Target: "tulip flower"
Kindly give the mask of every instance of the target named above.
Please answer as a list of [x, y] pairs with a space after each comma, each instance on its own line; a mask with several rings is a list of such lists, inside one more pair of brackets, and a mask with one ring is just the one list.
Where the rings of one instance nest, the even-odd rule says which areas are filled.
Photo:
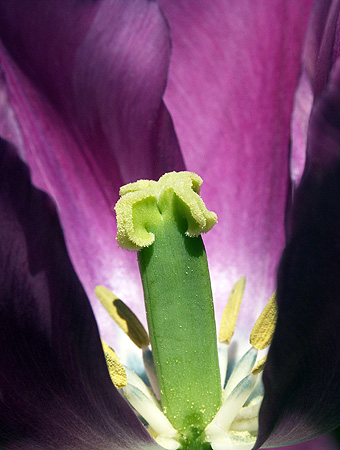
[[[208, 207], [218, 214], [219, 224], [205, 237], [218, 322], [234, 281], [245, 275], [246, 288], [234, 336], [236, 360], [247, 350], [250, 330], [276, 286], [276, 271], [281, 258], [277, 286], [278, 322], [263, 375], [265, 394], [259, 417], [258, 440], [254, 448], [288, 445], [315, 437], [338, 426], [340, 419], [338, 323], [338, 177], [339, 77], [337, 27], [339, 4], [334, 1], [318, 1], [313, 8], [311, 0], [235, 1], [218, 1], [208, 5], [202, 1], [92, 0], [4, 0], [0, 2], [0, 100], [1, 151], [0, 156], [0, 285], [0, 447], [7, 450], [60, 449], [128, 449], [159, 448], [110, 379], [97, 330], [127, 366], [140, 373], [142, 356], [124, 333], [115, 328], [94, 294], [95, 285], [105, 285], [126, 302], [144, 323], [142, 293], [134, 254], [120, 250], [115, 240], [116, 223], [112, 209], [118, 198], [119, 186], [144, 178], [156, 180], [166, 172], [190, 169], [204, 178], [202, 195]], [[304, 52], [304, 66], [294, 101], [292, 159], [289, 150], [291, 116], [300, 69], [303, 42], [309, 16], [310, 22]], [[335, 448], [327, 438], [302, 446], [307, 448]]]

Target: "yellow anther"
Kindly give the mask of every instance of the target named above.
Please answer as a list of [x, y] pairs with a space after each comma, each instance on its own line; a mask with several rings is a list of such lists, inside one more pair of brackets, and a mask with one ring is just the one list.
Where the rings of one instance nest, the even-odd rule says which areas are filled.
[[121, 363], [120, 364], [119, 359], [111, 347], [110, 347], [102, 340], [101, 340], [106, 362], [111, 379], [117, 389], [124, 388], [127, 384], [127, 378], [125, 370]]
[[105, 308], [109, 315], [128, 336], [133, 341], [135, 345], [142, 349], [150, 345], [150, 343], [148, 335], [145, 329], [139, 320], [129, 307], [117, 297], [109, 290], [102, 286], [97, 286], [95, 289], [95, 294]]
[[255, 375], [256, 375], [262, 372], [264, 368], [266, 362], [267, 356], [266, 354], [262, 359], [258, 361], [252, 370], [252, 374]]
[[259, 350], [263, 350], [270, 345], [276, 325], [277, 315], [276, 292], [270, 297], [270, 298], [262, 312], [258, 318], [251, 332], [250, 338], [250, 342], [252, 346]]
[[219, 342], [221, 342], [229, 344], [233, 335], [240, 307], [244, 292], [246, 279], [242, 276], [235, 284], [232, 289], [228, 302], [224, 310], [222, 317], [220, 329], [219, 334]]

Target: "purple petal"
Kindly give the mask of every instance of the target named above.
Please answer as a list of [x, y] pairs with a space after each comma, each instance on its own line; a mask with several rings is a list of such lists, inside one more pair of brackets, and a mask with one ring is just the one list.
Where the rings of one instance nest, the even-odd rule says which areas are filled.
[[259, 445], [265, 441], [268, 446], [276, 444], [294, 442], [312, 438], [334, 428], [340, 424], [340, 353], [339, 338], [340, 316], [340, 238], [340, 92], [340, 60], [333, 69], [326, 91], [320, 95], [313, 109], [310, 125], [306, 169], [296, 196], [288, 242], [281, 261], [278, 279], [278, 300], [279, 313], [276, 331], [270, 350], [264, 374], [266, 392], [260, 415], [260, 426]]
[[3, 74], [0, 98], [4, 104], [0, 121], [1, 133], [16, 143], [22, 156], [29, 164], [35, 184], [52, 195], [58, 205], [70, 255], [82, 282], [95, 307], [103, 336], [112, 341], [112, 324], [92, 293], [96, 284], [103, 284], [128, 301], [135, 311], [144, 311], [135, 255], [120, 251], [115, 240], [116, 223], [112, 208], [118, 197], [118, 190], [122, 184], [140, 178], [157, 178], [166, 171], [184, 169], [183, 163], [170, 118], [162, 102], [162, 97], [165, 86], [170, 50], [169, 30], [156, 2], [144, 0], [100, 0], [95, 2], [66, 0], [61, 1], [14, 0], [0, 4], [0, 25], [4, 46], [0, 51]]
[[326, 435], [316, 439], [306, 442], [287, 447], [280, 447], [280, 450], [339, 450], [339, 447], [336, 442], [334, 438], [330, 435]]
[[339, 26], [338, 22], [340, 3], [338, 0], [320, 0], [314, 3], [311, 14], [304, 47], [302, 71], [298, 87], [296, 92], [294, 110], [292, 120], [292, 144], [291, 175], [294, 186], [299, 184], [304, 168], [306, 156], [307, 132], [311, 109], [314, 101], [325, 88], [332, 65], [338, 56], [339, 50]]
[[288, 168], [289, 159], [290, 121], [294, 93], [300, 69], [300, 57], [311, 1], [279, 0], [269, 1], [216, 0], [207, 7], [207, 2], [198, 0], [159, 0], [169, 21], [173, 40], [173, 51], [165, 100], [173, 119], [188, 170], [197, 171], [204, 179], [202, 194], [209, 207], [218, 214], [219, 224], [205, 238], [213, 280], [214, 296], [220, 313], [233, 283], [244, 274], [247, 278], [246, 294], [238, 327], [248, 330], [274, 289], [276, 268], [284, 243], [284, 216], [289, 179]]
[[0, 202], [1, 206], [0, 225], [0, 327], [1, 331], [0, 350], [0, 446], [10, 450], [43, 450], [115, 449], [136, 448], [151, 441], [146, 431], [111, 382], [101, 348], [97, 327], [86, 295], [69, 261], [55, 208], [46, 194], [31, 185], [28, 170], [9, 146], [1, 139], [0, 160]]
[[328, 80], [331, 67], [338, 55], [334, 52], [336, 41], [335, 37], [338, 26], [338, 17], [340, 5], [339, 0], [318, 0], [313, 6], [309, 20], [309, 24], [305, 40], [303, 56], [303, 69], [308, 75], [314, 95], [317, 98], [323, 91], [326, 87]]

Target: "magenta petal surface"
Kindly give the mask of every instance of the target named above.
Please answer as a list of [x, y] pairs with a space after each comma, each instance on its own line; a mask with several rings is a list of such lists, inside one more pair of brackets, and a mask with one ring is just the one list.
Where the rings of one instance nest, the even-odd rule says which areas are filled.
[[[0, 49], [2, 76], [0, 80], [1, 95], [0, 130], [2, 135], [16, 144], [22, 157], [29, 163], [35, 184], [49, 193], [57, 202], [70, 256], [94, 307], [103, 336], [118, 348], [113, 338], [114, 326], [92, 293], [96, 284], [104, 284], [120, 296], [143, 318], [144, 310], [135, 255], [119, 250], [115, 240], [116, 223], [112, 209], [117, 199], [120, 185], [139, 178], [157, 178], [166, 171], [182, 170], [184, 166], [170, 117], [162, 101], [170, 53], [169, 29], [156, 2], [145, 0], [52, 1], [14, 0], [0, 3], [0, 26], [3, 45]], [[127, 349], [125, 343], [120, 351]]]
[[170, 25], [173, 43], [173, 52], [170, 64], [169, 79], [164, 99], [172, 116], [188, 170], [195, 171], [203, 177], [202, 195], [208, 207], [217, 213], [220, 222], [205, 238], [215, 297], [219, 315], [233, 284], [240, 276], [247, 276], [246, 294], [238, 328], [249, 330], [249, 324], [253, 322], [274, 288], [276, 268], [284, 243], [284, 214], [289, 182], [289, 161], [290, 120], [294, 91], [298, 79], [303, 38], [312, 1], [258, 1], [218, 0], [211, 4], [198, 0], [159, 0]]
[[31, 185], [27, 167], [21, 162], [12, 148], [1, 140], [0, 157], [0, 315], [0, 447], [9, 450], [80, 450], [140, 448], [143, 444], [153, 446], [150, 438], [144, 428], [113, 385], [109, 377], [101, 348], [97, 327], [86, 295], [70, 263], [54, 205], [48, 196]]
[[339, 59], [332, 71], [327, 88], [318, 98], [313, 109], [309, 128], [306, 170], [296, 194], [287, 245], [279, 268], [277, 297], [279, 312], [276, 330], [263, 376], [266, 391], [260, 415], [259, 445], [265, 442], [269, 446], [276, 444], [299, 441], [312, 438], [340, 425], [340, 353], [339, 338], [340, 316], [340, 283], [339, 279], [340, 267], [340, 131], [340, 66]]

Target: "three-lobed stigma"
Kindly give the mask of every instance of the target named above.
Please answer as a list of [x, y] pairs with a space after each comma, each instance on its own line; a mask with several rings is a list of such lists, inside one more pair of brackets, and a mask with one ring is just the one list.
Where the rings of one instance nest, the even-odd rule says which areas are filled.
[[216, 214], [207, 210], [199, 194], [202, 180], [198, 175], [190, 172], [172, 172], [164, 175], [157, 181], [149, 180], [141, 180], [123, 186], [120, 190], [120, 198], [115, 207], [117, 219], [117, 242], [124, 249], [136, 251], [149, 246], [154, 242], [155, 237], [150, 228], [162, 220], [162, 215], [170, 213], [175, 204], [187, 221], [186, 235], [191, 236], [197, 236], [210, 230], [218, 220]]

